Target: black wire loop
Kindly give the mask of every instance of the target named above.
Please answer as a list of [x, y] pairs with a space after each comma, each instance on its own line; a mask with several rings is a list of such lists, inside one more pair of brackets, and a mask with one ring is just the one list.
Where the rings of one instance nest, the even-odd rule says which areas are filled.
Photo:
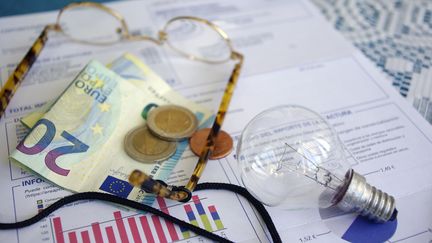
[[[0, 223], [0, 230], [15, 229], [27, 227], [38, 222], [63, 206], [81, 200], [94, 200], [110, 202], [133, 208], [139, 210], [148, 212], [168, 220], [197, 234], [217, 242], [233, 242], [218, 235], [174, 217], [150, 206], [146, 205], [130, 200], [109, 194], [97, 192], [86, 192], [82, 193], [78, 193], [67, 196], [57, 201], [34, 216], [25, 220], [13, 223]], [[273, 241], [277, 243], [282, 242], [275, 226], [270, 216], [264, 206], [245, 189], [245, 188], [235, 185], [223, 183], [202, 183], [197, 185], [195, 191], [206, 190], [210, 189], [217, 190], [228, 190], [241, 195], [247, 199], [255, 208], [261, 216], [268, 229]]]

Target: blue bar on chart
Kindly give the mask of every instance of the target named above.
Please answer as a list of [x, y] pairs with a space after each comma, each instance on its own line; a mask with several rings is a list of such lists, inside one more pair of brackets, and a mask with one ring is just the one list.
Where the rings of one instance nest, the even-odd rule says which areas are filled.
[[213, 219], [216, 225], [218, 231], [219, 230], [224, 229], [224, 226], [214, 205], [209, 206], [208, 208]]
[[206, 213], [198, 196], [196, 195], [195, 194], [192, 198], [193, 201], [203, 224], [206, 230], [212, 232], [213, 230], [208, 218], [208, 217]]
[[180, 227], [180, 229], [182, 233], [184, 239], [187, 239], [191, 237], [191, 234], [190, 233], [186, 228]]

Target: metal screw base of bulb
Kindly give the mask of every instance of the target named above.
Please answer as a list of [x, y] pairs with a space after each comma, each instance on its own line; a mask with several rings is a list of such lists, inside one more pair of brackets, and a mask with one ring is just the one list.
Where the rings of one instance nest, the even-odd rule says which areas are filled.
[[351, 170], [350, 173], [350, 182], [342, 198], [337, 205], [338, 207], [347, 212], [356, 212], [377, 222], [385, 222], [389, 220], [393, 220], [396, 216], [397, 211], [395, 208], [395, 198], [367, 183], [365, 177]]

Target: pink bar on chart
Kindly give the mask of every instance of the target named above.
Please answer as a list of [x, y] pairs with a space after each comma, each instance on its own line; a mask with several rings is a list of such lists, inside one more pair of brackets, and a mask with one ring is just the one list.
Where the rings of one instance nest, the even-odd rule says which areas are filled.
[[159, 242], [163, 243], [167, 243], [167, 238], [166, 240], [165, 234], [162, 227], [159, 217], [155, 215], [151, 215], [153, 216], [151, 217], [156, 230], [157, 236], [158, 234]]
[[116, 243], [116, 240], [112, 226], [109, 226], [105, 228], [107, 234], [108, 240], [109, 243]]
[[79, 234], [81, 234], [81, 236], [83, 243], [90, 243], [90, 239], [88, 231], [83, 231]]
[[77, 242], [77, 237], [75, 232], [69, 232], [68, 234], [69, 242], [72, 243], [77, 243], [78, 241]]
[[91, 224], [93, 225], [91, 225], [93, 233], [95, 240], [96, 243], [103, 243], [103, 240], [101, 231], [100, 226], [98, 222], [94, 223]]
[[60, 243], [64, 243], [65, 242], [64, 239], [62, 226], [60, 217], [55, 217], [57, 218], [53, 218], [53, 221], [52, 219], [55, 234], [56, 242]]
[[[172, 241], [178, 241], [179, 239], [178, 235], [176, 231], [175, 227], [173, 223], [165, 220], [168, 231], [170, 235]], [[161, 197], [157, 197], [157, 201], [159, 205], [160, 208], [164, 213], [169, 214], [169, 212], [166, 204], [164, 199]]]
[[139, 218], [146, 238], [146, 241], [149, 243], [153, 243], [155, 242], [150, 228], [149, 225], [148, 221], [146, 216], [140, 216]]
[[129, 243], [128, 237], [127, 235], [125, 226], [122, 218], [120, 210], [115, 212], [114, 213], [113, 212], [116, 223], [120, 237], [122, 243]]
[[132, 218], [128, 218], [128, 222], [131, 230], [134, 241], [134, 243], [142, 243], [141, 237], [140, 237], [136, 222], [134, 217], [130, 217]]

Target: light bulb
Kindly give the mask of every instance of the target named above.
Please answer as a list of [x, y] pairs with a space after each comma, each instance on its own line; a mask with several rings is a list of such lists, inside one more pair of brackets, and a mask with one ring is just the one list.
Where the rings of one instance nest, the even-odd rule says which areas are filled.
[[350, 164], [345, 155], [344, 147], [336, 133], [328, 122], [315, 112], [304, 107], [293, 105], [287, 105], [269, 109], [259, 114], [250, 121], [243, 131], [237, 147], [237, 158], [240, 164], [242, 181], [247, 190], [263, 203], [269, 206], [276, 206], [291, 209], [296, 209], [317, 207], [325, 208], [336, 205], [345, 212], [356, 212], [378, 222], [384, 222], [396, 217], [395, 201], [393, 197], [369, 185], [363, 176], [353, 171]]

